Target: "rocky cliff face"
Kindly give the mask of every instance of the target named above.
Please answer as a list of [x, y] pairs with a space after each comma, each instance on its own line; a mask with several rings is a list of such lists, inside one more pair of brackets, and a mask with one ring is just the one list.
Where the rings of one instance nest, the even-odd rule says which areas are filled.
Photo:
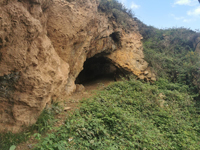
[[77, 0], [73, 1], [67, 0], [7, 0], [1, 0], [0, 5], [0, 131], [9, 131], [17, 132], [21, 129], [23, 125], [27, 126], [35, 123], [40, 114], [45, 107], [47, 103], [51, 103], [51, 100], [71, 94], [76, 88], [75, 81], [79, 74], [83, 69], [84, 62], [88, 59], [92, 57], [96, 58], [101, 57], [105, 58], [111, 65], [118, 69], [133, 73], [142, 79], [155, 80], [155, 76], [148, 70], [148, 64], [142, 59], [144, 58], [142, 49], [141, 36], [138, 31], [136, 22], [130, 19], [131, 30], [125, 30], [119, 25], [117, 25], [114, 19], [109, 19], [107, 15], [98, 11], [98, 1], [94, 0]]

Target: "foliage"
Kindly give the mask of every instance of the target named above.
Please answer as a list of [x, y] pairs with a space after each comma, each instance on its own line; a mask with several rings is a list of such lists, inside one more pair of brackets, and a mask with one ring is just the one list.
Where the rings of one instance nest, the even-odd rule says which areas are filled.
[[187, 91], [189, 86], [183, 86], [180, 84], [173, 84], [164, 79], [159, 80], [153, 85], [132, 79], [131, 81], [127, 81], [119, 82], [108, 87], [93, 98], [83, 100], [79, 110], [78, 110], [70, 117], [66, 120], [65, 124], [54, 133], [48, 134], [48, 136], [40, 140], [40, 143], [37, 145], [36, 150], [52, 149], [52, 150], [75, 149], [90, 149], [97, 150], [103, 149], [107, 150], [122, 149], [189, 149], [200, 149], [199, 139], [200, 137], [200, 118], [192, 98]]
[[16, 146], [14, 145], [12, 145], [9, 150], [15, 150]]
[[53, 105], [51, 107], [44, 109], [42, 113], [39, 117], [36, 123], [36, 125], [35, 123], [32, 127], [32, 130], [36, 130], [39, 133], [43, 133], [51, 129], [52, 129], [52, 127], [56, 120], [54, 118], [55, 115], [59, 113], [61, 113], [62, 109], [60, 105], [59, 107], [59, 103], [53, 103]]
[[99, 5], [99, 9], [102, 11], [109, 12], [113, 12], [113, 9], [118, 10], [129, 15], [129, 17], [133, 18], [134, 16], [134, 15], [131, 9], [127, 9], [122, 3], [118, 2], [118, 0], [98, 0], [100, 1]]
[[[127, 9], [124, 5], [116, 0], [99, 0], [99, 4], [98, 9], [99, 11], [104, 12], [108, 15], [112, 15], [115, 19], [117, 23], [122, 25], [122, 26], [126, 28], [130, 28], [131, 24], [129, 21], [129, 19], [134, 17], [134, 15], [131, 9]], [[112, 16], [110, 19], [112, 20]]]
[[188, 29], [182, 28], [176, 28], [161, 30], [151, 27], [146, 26], [139, 22], [140, 30], [141, 33], [144, 37], [144, 41], [143, 41], [145, 57], [146, 60], [154, 70], [158, 77], [166, 78], [171, 81], [175, 83], [179, 83], [189, 85], [191, 91], [197, 94], [200, 89], [200, 54], [195, 51], [192, 39], [196, 36], [196, 33]]
[[54, 117], [56, 113], [60, 113], [61, 109], [61, 107], [57, 104], [59, 103], [54, 103], [53, 102], [52, 107], [44, 109], [37, 121], [34, 125], [28, 128], [24, 131], [20, 133], [14, 134], [10, 132], [6, 133], [0, 133], [0, 149], [5, 150], [9, 150], [10, 146], [11, 148], [20, 143], [27, 141], [34, 132], [36, 132], [40, 134], [44, 133], [48, 130], [52, 129], [53, 125], [54, 124], [56, 120]]

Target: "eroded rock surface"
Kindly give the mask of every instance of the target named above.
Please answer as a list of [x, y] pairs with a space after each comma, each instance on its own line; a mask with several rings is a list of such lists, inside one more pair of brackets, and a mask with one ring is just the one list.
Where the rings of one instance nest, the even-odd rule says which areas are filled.
[[148, 70], [148, 64], [142, 59], [144, 58], [142, 49], [141, 36], [138, 31], [136, 21], [130, 20], [132, 28], [130, 31], [126, 31], [113, 20], [111, 20], [103, 13], [98, 12], [98, 2], [95, 0], [81, 0], [71, 1], [57, 0], [53, 1], [49, 0], [4, 0], [0, 2], [0, 131], [5, 131], [9, 130], [15, 132], [21, 131], [23, 125], [27, 126], [35, 123], [40, 114], [45, 107], [47, 103], [51, 103], [52, 99], [57, 99], [61, 96], [67, 96], [76, 90], [75, 80], [79, 74], [83, 69], [83, 65], [86, 60], [98, 54], [110, 60], [116, 67], [121, 68], [136, 75], [142, 79], [155, 80], [155, 75]]

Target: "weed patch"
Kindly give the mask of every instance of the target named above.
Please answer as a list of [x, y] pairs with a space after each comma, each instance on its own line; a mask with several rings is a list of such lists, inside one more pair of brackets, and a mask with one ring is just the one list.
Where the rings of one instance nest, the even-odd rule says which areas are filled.
[[5, 150], [10, 150], [8, 149], [12, 146], [18, 145], [18, 144], [26, 141], [35, 133], [42, 134], [51, 129], [52, 129], [53, 125], [54, 124], [56, 120], [54, 117], [56, 113], [60, 113], [61, 109], [61, 107], [57, 104], [59, 103], [54, 103], [51, 108], [44, 109], [37, 121], [33, 126], [29, 127], [24, 131], [20, 133], [14, 134], [10, 132], [6, 133], [1, 133], [0, 136], [0, 149]]

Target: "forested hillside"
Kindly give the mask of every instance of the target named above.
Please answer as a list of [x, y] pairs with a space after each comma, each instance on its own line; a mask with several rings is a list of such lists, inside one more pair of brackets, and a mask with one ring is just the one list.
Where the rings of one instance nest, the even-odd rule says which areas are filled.
[[200, 36], [200, 33], [197, 33], [189, 29], [183, 28], [158, 29], [151, 26], [147, 26], [138, 20], [139, 29], [143, 37], [143, 44], [144, 48], [145, 58], [152, 68], [157, 75], [158, 78], [162, 77], [173, 83], [177, 83], [189, 86], [189, 91], [195, 93], [198, 98], [198, 93], [200, 90], [200, 54], [197, 50], [197, 46], [198, 42], [194, 41]]

